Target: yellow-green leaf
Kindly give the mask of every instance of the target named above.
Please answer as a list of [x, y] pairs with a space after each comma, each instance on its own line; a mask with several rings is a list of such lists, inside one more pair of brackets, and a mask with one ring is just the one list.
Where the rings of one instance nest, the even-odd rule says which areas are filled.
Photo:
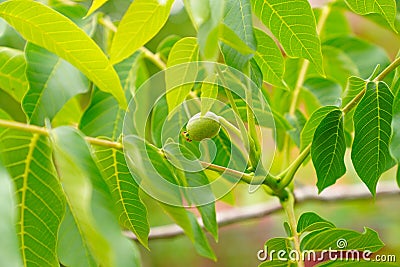
[[125, 108], [127, 103], [117, 75], [109, 61], [103, 52], [89, 36], [69, 19], [52, 9], [35, 1], [13, 0], [0, 4], [0, 16], [3, 18], [21, 34], [25, 39], [54, 53], [69, 62], [80, 70], [102, 90], [110, 93], [117, 98], [121, 106]]
[[134, 0], [123, 17], [119, 25], [113, 41], [110, 53], [111, 62], [115, 64], [127, 58], [156, 35], [166, 22], [168, 18], [173, 1], [174, 0], [157, 1], [159, 0]]

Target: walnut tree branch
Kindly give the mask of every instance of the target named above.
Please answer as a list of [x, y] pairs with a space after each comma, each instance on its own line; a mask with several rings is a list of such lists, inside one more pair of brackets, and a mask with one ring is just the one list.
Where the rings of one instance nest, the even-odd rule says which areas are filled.
[[[332, 202], [371, 199], [371, 194], [363, 184], [358, 184], [356, 185], [349, 185], [337, 186], [329, 188], [319, 195], [315, 186], [305, 186], [296, 190], [295, 191], [296, 204], [313, 201], [326, 202]], [[277, 198], [273, 198], [269, 202], [242, 207], [233, 208], [229, 210], [221, 212], [217, 214], [217, 220], [219, 227], [255, 219], [263, 218], [282, 210], [282, 206]], [[181, 228], [175, 224], [160, 226], [151, 228], [149, 238], [150, 240], [161, 239], [166, 239], [182, 235], [184, 234]], [[381, 197], [400, 196], [400, 190], [395, 182], [381, 182], [378, 186], [377, 193], [377, 197]], [[136, 236], [131, 231], [125, 231], [124, 234], [128, 237], [136, 240]], [[199, 223], [203, 227], [203, 222], [199, 219]]]

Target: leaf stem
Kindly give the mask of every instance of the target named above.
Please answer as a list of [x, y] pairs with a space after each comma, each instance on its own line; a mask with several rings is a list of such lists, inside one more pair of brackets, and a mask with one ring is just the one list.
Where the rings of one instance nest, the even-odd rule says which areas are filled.
[[[29, 132], [34, 134], [38, 134], [46, 136], [49, 136], [49, 130], [43, 127], [35, 126], [37, 125], [31, 125], [13, 121], [4, 120], [0, 119], [0, 127], [4, 127], [6, 128], [20, 130], [25, 132]], [[90, 137], [85, 137], [85, 140], [89, 143], [93, 145], [97, 145], [112, 148], [118, 149], [122, 149], [123, 147], [121, 143]]]
[[373, 81], [382, 81], [385, 77], [399, 66], [400, 66], [400, 57], [396, 59], [393, 62], [381, 72]]
[[144, 57], [151, 61], [151, 62], [161, 70], [165, 70], [167, 68], [165, 63], [163, 62], [158, 53], [155, 54], [153, 53], [145, 47], [141, 47], [139, 50], [143, 53]]
[[[304, 149], [288, 168], [278, 175], [279, 183], [279, 189], [282, 189], [289, 185], [293, 179], [295, 174], [301, 165], [306, 159], [309, 155], [311, 150], [311, 144]], [[400, 66], [400, 58], [397, 58], [378, 75], [373, 81], [374, 82], [382, 81], [389, 73], [393, 71]], [[342, 108], [342, 113], [346, 114], [356, 107], [363, 97], [367, 89], [365, 88], [357, 94], [346, 106]]]
[[287, 215], [292, 234], [294, 246], [296, 251], [299, 256], [297, 264], [298, 264], [298, 267], [304, 267], [304, 262], [301, 256], [302, 255], [300, 247], [300, 238], [298, 233], [297, 232], [297, 221], [294, 210], [295, 199], [293, 194], [292, 192], [288, 192], [288, 198], [282, 201], [281, 199], [281, 204]]

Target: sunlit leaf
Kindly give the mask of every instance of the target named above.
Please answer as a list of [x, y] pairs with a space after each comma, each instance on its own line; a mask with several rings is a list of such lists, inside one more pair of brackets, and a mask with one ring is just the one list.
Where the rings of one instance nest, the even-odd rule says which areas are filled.
[[[173, 88], [166, 96], [167, 98], [168, 110], [171, 111], [185, 100], [191, 89], [194, 84], [181, 84], [185, 81], [193, 81], [198, 73], [192, 68], [195, 67], [191, 64], [187, 65], [182, 65], [179, 77], [177, 77], [178, 71], [166, 72], [166, 78], [167, 88]], [[199, 56], [199, 48], [197, 43], [197, 39], [192, 37], [187, 37], [180, 40], [172, 47], [167, 65], [167, 67], [171, 67], [177, 65], [197, 61]]]
[[365, 0], [361, 1], [355, 0], [344, 0], [347, 4], [354, 12], [358, 14], [363, 15], [374, 13], [380, 14], [384, 18], [394, 31], [396, 31], [394, 23], [396, 16], [396, 0]]
[[263, 75], [263, 80], [273, 85], [278, 86], [284, 87], [282, 82], [284, 70], [284, 60], [281, 52], [272, 38], [262, 31], [258, 29], [254, 29], [255, 35], [257, 39], [257, 51], [254, 58], [260, 67], [262, 71]]
[[107, 2], [109, 0], [93, 0], [92, 4], [91, 4], [90, 8], [87, 13], [87, 17], [88, 16], [94, 12]]
[[18, 218], [17, 225], [17, 232], [22, 259], [24, 265], [29, 265], [30, 262], [34, 262], [41, 266], [58, 266], [57, 247], [57, 242], [58, 230], [65, 212], [65, 198], [53, 164], [52, 155], [52, 151], [47, 138], [38, 134], [34, 134], [13, 130], [9, 130], [2, 135], [0, 142], [0, 148], [2, 160], [13, 180], [16, 192], [18, 206], [17, 213]]
[[116, 73], [107, 58], [101, 50], [90, 37], [70, 20], [52, 9], [35, 1], [14, 0], [5, 2], [0, 5], [0, 15], [22, 35], [27, 40], [37, 45], [41, 46], [63, 58], [79, 69], [103, 91], [111, 93], [119, 102], [122, 107], [126, 107], [126, 102]]
[[261, 0], [252, 0], [253, 6], [253, 11], [270, 30], [280, 42], [288, 55], [292, 57], [298, 57], [307, 59], [313, 63], [317, 69], [319, 73], [323, 74], [322, 63], [322, 57], [320, 41], [317, 34], [315, 20], [310, 4], [307, 0], [299, 0], [290, 2], [290, 6], [286, 1], [276, 0], [267, 1]]
[[150, 39], [156, 35], [166, 22], [169, 16], [171, 7], [174, 1], [170, 0], [161, 1], [157, 0], [135, 0], [126, 12], [119, 24], [117, 32], [114, 37], [110, 53], [111, 62], [115, 64], [129, 57], [138, 49], [147, 43]]
[[13, 97], [19, 102], [20, 102], [28, 89], [28, 85], [25, 73], [26, 63], [23, 52], [22, 51], [6, 47], [0, 47], [0, 85], [1, 89], [2, 89]]
[[28, 89], [28, 85], [25, 74], [25, 70], [26, 64], [23, 51], [22, 51], [6, 47], [0, 47], [0, 87], [19, 102], [20, 102], [23, 97]]

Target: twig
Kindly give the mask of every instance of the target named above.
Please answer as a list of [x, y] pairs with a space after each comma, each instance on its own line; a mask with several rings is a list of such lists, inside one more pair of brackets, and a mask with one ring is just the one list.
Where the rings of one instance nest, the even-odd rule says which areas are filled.
[[[338, 202], [355, 200], [372, 199], [371, 194], [363, 184], [358, 184], [356, 185], [351, 185], [335, 186], [327, 189], [319, 195], [318, 195], [316, 186], [306, 186], [295, 190], [296, 204], [312, 201], [331, 202]], [[273, 198], [268, 202], [249, 206], [233, 208], [229, 210], [221, 212], [217, 214], [217, 220], [219, 227], [220, 227], [254, 219], [263, 218], [282, 210], [282, 206], [277, 198]], [[149, 238], [150, 240], [161, 239], [165, 239], [182, 235], [183, 233], [182, 229], [175, 224], [170, 225], [160, 226], [151, 228]], [[377, 197], [400, 196], [400, 190], [395, 182], [381, 182], [378, 186], [377, 193]], [[136, 240], [136, 236], [131, 231], [124, 231], [125, 235], [130, 238]], [[203, 227], [203, 222], [199, 219], [199, 223]]]

